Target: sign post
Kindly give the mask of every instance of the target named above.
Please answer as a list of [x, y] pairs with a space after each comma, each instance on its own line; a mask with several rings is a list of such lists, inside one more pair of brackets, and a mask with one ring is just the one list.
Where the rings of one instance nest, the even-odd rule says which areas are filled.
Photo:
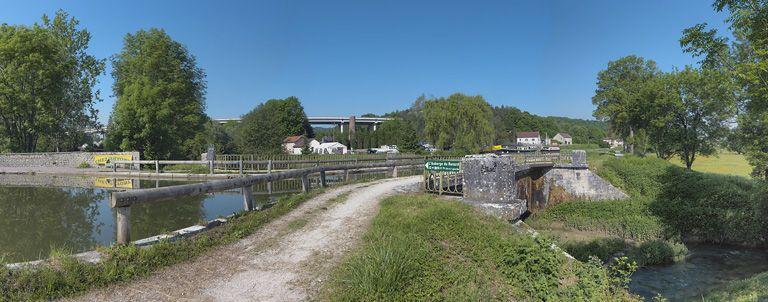
[[427, 160], [425, 163], [425, 170], [435, 172], [461, 172], [461, 161], [457, 160]]

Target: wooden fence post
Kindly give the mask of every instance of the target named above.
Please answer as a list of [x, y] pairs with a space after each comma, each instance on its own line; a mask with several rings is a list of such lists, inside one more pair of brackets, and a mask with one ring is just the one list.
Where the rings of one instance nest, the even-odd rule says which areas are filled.
[[398, 176], [398, 168], [397, 166], [393, 166], [391, 173], [391, 177], [393, 178], [397, 178]]
[[[130, 242], [130, 217], [131, 211], [130, 206], [126, 207], [117, 207], [116, 209], [117, 215], [116, 219], [117, 235], [117, 244], [126, 244]], [[115, 198], [116, 198], [114, 194], [110, 194], [110, 201], [112, 205], [116, 204]]]
[[302, 192], [305, 193], [309, 192], [311, 189], [311, 185], [307, 174], [305, 174], [301, 176], [301, 180]]
[[[270, 174], [272, 173], [272, 159], [269, 159], [267, 165], [267, 173]], [[272, 181], [268, 181], [270, 182], [267, 182], [267, 188], [268, 194], [272, 195]]]
[[349, 180], [349, 169], [344, 169], [344, 173], [343, 180], [344, 182], [348, 182]]
[[321, 187], [325, 188], [327, 187], [326, 178], [326, 173], [325, 171], [321, 171], [320, 174], [320, 181]]
[[160, 173], [159, 168], [159, 160], [155, 160], [155, 173], [158, 174]]
[[209, 162], [209, 168], [211, 176], [213, 173], [214, 175], [214, 162], [215, 161], [211, 160]]
[[243, 162], [242, 157], [239, 162], [239, 174], [242, 175], [243, 175]]
[[244, 202], [243, 207], [245, 211], [250, 211], [254, 209], [253, 200], [253, 191], [252, 186], [248, 186], [242, 187], [241, 190], [243, 197]]

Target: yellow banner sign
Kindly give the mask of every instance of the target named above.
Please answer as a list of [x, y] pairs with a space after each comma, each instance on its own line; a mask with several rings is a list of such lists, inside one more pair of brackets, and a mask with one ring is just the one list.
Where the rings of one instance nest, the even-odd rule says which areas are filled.
[[118, 160], [125, 160], [129, 161], [133, 159], [131, 154], [109, 154], [107, 155], [95, 155], [93, 156], [93, 160], [96, 165], [103, 166]]
[[129, 189], [133, 189], [133, 181], [130, 179], [125, 179], [103, 178], [94, 178], [94, 187], [103, 188], [116, 188]]

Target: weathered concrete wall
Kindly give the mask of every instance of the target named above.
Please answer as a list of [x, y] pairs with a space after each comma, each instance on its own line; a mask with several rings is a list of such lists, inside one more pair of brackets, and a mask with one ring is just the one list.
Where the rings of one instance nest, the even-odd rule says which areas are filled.
[[140, 182], [136, 179], [119, 179], [104, 177], [80, 176], [66, 176], [43, 174], [0, 174], [0, 186], [25, 187], [33, 187], [84, 188], [103, 188], [107, 189], [114, 188], [122, 190], [129, 189], [140, 189]]
[[588, 169], [581, 169], [553, 168], [539, 171], [539, 176], [535, 173], [524, 178], [518, 179], [518, 198], [522, 198], [528, 200], [528, 206], [530, 211], [537, 211], [564, 201], [577, 200], [619, 200], [629, 198], [626, 194]]
[[68, 167], [75, 168], [84, 162], [88, 163], [92, 167], [96, 166], [93, 160], [95, 155], [114, 155], [118, 154], [123, 155], [127, 154], [132, 156], [134, 160], [139, 160], [139, 152], [49, 152], [47, 153], [0, 153], [0, 167]]
[[464, 201], [476, 206], [488, 213], [507, 220], [516, 220], [527, 211], [526, 202], [517, 198], [516, 182], [514, 177], [516, 169], [515, 160], [510, 157], [490, 155], [481, 155], [463, 158], [462, 165], [464, 180], [463, 187]]

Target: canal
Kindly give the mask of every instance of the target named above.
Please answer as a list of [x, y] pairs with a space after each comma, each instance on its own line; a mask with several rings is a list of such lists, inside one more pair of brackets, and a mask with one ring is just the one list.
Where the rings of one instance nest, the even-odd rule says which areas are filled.
[[702, 295], [729, 282], [746, 278], [768, 270], [768, 251], [761, 249], [752, 249], [739, 247], [707, 245], [688, 245], [689, 255], [682, 261], [670, 265], [646, 267], [640, 269], [632, 275], [632, 280], [629, 285], [631, 291], [644, 297], [646, 301], [651, 301], [657, 295], [662, 295], [670, 301], [687, 301], [696, 300], [701, 301]]
[[[74, 253], [91, 250], [98, 246], [108, 246], [116, 241], [116, 213], [109, 203], [109, 192], [116, 190], [135, 190], [184, 184], [193, 181], [127, 179], [17, 175], [0, 175], [0, 258], [8, 263], [27, 261], [47, 258], [52, 248], [65, 249]], [[156, 203], [144, 204], [132, 207], [131, 223], [133, 239], [140, 239], [176, 230], [242, 211], [243, 199], [239, 189], [220, 193], [180, 198]], [[287, 180], [273, 183], [271, 189], [264, 184], [254, 185], [254, 205], [267, 205], [273, 203], [282, 196], [297, 193], [301, 190], [300, 180]], [[350, 174], [351, 179], [367, 179], [382, 178], [385, 173]], [[339, 177], [329, 176], [328, 183], [333, 184], [341, 181]], [[319, 185], [319, 179], [312, 179], [314, 188]]]

